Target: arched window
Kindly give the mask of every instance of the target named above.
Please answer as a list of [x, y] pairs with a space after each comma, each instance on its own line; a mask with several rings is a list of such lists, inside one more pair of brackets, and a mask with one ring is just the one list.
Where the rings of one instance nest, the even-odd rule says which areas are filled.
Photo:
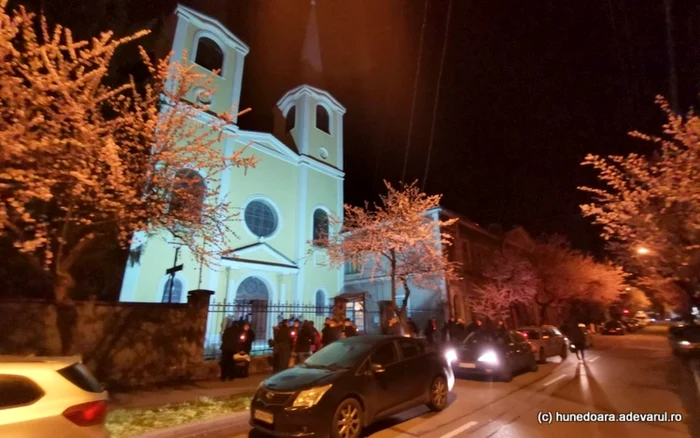
[[201, 212], [206, 192], [206, 185], [203, 178], [197, 171], [190, 169], [180, 169], [175, 173], [170, 196], [170, 213], [178, 219], [188, 222], [197, 222], [201, 220]]
[[316, 105], [316, 126], [318, 129], [330, 134], [329, 124], [330, 124], [329, 118], [329, 114], [325, 107], [321, 105]]
[[176, 278], [172, 282], [173, 278], [169, 277], [164, 286], [162, 293], [162, 303], [180, 303], [182, 298], [183, 286], [182, 281]]
[[253, 200], [245, 207], [244, 216], [245, 224], [252, 233], [259, 237], [269, 237], [277, 231], [278, 225], [278, 218], [273, 208], [266, 202], [262, 200]]
[[259, 339], [267, 339], [267, 319], [268, 313], [269, 291], [267, 286], [264, 281], [256, 277], [248, 277], [241, 282], [236, 291], [235, 306], [237, 315], [236, 319], [242, 318], [250, 323], [251, 327]]
[[315, 308], [316, 306], [315, 312], [317, 316], [321, 316], [326, 315], [327, 311], [328, 311], [326, 303], [326, 298], [325, 294], [322, 290], [318, 290], [315, 295]]
[[313, 216], [313, 233], [312, 238], [315, 245], [320, 246], [325, 246], [329, 235], [329, 218], [327, 212], [324, 210], [319, 208], [314, 211]]
[[285, 124], [285, 128], [286, 132], [290, 132], [295, 126], [295, 121], [296, 113], [295, 106], [292, 106], [288, 111], [286, 115]]
[[211, 71], [218, 70], [220, 74], [223, 66], [223, 53], [219, 45], [211, 39], [206, 37], [201, 37], [198, 41], [195, 60], [195, 63]]

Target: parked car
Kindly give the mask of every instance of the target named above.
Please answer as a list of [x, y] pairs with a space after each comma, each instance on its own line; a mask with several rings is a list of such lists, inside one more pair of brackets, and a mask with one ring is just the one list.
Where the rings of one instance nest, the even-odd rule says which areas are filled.
[[84, 365], [76, 358], [56, 358], [0, 356], [0, 437], [25, 438], [47, 437], [56, 438], [108, 438], [110, 433], [105, 428], [108, 394]]
[[551, 357], [558, 356], [565, 360], [568, 354], [568, 341], [558, 328], [550, 325], [544, 325], [540, 327], [530, 326], [518, 328], [517, 332], [523, 335], [531, 344], [533, 353], [538, 361], [542, 363], [546, 362], [547, 358]]
[[512, 380], [514, 373], [522, 370], [537, 371], [538, 367], [536, 358], [530, 343], [523, 335], [515, 331], [501, 331], [484, 329], [472, 333], [453, 351], [446, 353], [453, 362], [453, 368], [456, 376], [484, 375], [496, 377], [507, 382]]
[[620, 321], [616, 320], [612, 320], [606, 322], [603, 327], [602, 334], [607, 335], [625, 335], [625, 328], [624, 324]]
[[447, 406], [448, 396], [454, 384], [454, 374], [444, 354], [426, 345], [422, 340], [395, 336], [366, 335], [343, 339], [326, 346], [303, 363], [274, 375], [264, 380], [251, 401], [250, 425], [259, 431], [276, 436], [329, 436], [333, 438], [360, 438], [363, 428], [379, 420], [424, 403], [433, 411], [440, 411]]

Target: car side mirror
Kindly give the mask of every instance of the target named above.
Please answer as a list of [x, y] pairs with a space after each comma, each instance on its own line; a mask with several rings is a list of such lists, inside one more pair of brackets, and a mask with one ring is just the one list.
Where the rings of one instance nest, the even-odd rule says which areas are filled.
[[384, 372], [385, 372], [385, 370], [383, 366], [379, 364], [373, 363], [370, 368], [373, 374], [380, 374]]

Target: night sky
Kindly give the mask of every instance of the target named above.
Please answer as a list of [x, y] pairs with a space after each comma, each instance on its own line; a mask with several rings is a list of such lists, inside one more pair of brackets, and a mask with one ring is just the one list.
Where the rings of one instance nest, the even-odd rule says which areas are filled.
[[[521, 224], [535, 236], [545, 233], [564, 233], [579, 247], [597, 252], [601, 245], [594, 228], [580, 216], [578, 205], [586, 199], [575, 187], [595, 183], [592, 170], [578, 166], [587, 152], [602, 154], [650, 151], [649, 145], [625, 136], [633, 128], [657, 134], [664, 117], [653, 101], [656, 94], [668, 95], [669, 80], [663, 0], [534, 1], [453, 0], [426, 192], [445, 194], [443, 204], [484, 226], [497, 222], [505, 229]], [[346, 106], [345, 127], [346, 202], [357, 204], [374, 198], [382, 189], [381, 180], [400, 181], [406, 151], [425, 0], [317, 0], [322, 55], [327, 90]], [[300, 51], [309, 9], [309, 0], [202, 0], [183, 2], [226, 23], [252, 49], [246, 59], [241, 105], [254, 109], [240, 120], [241, 128], [271, 132], [273, 106], [285, 92], [299, 84]], [[429, 0], [406, 178], [424, 180], [435, 96], [447, 19], [448, 0]], [[126, 31], [172, 12], [175, 1], [46, 1], [47, 14], [87, 34], [113, 27]], [[700, 1], [675, 0], [673, 15], [680, 107], [686, 109], [696, 104], [700, 81]]]

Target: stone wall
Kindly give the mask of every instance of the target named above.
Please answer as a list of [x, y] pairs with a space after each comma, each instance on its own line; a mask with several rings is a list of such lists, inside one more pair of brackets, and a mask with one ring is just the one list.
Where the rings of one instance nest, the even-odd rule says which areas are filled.
[[83, 361], [108, 388], [133, 387], [194, 378], [203, 362], [203, 345], [206, 328], [210, 291], [190, 291], [187, 304], [135, 303], [106, 303], [93, 301], [75, 302], [61, 307], [50, 301], [0, 301], [0, 355], [81, 355]]

